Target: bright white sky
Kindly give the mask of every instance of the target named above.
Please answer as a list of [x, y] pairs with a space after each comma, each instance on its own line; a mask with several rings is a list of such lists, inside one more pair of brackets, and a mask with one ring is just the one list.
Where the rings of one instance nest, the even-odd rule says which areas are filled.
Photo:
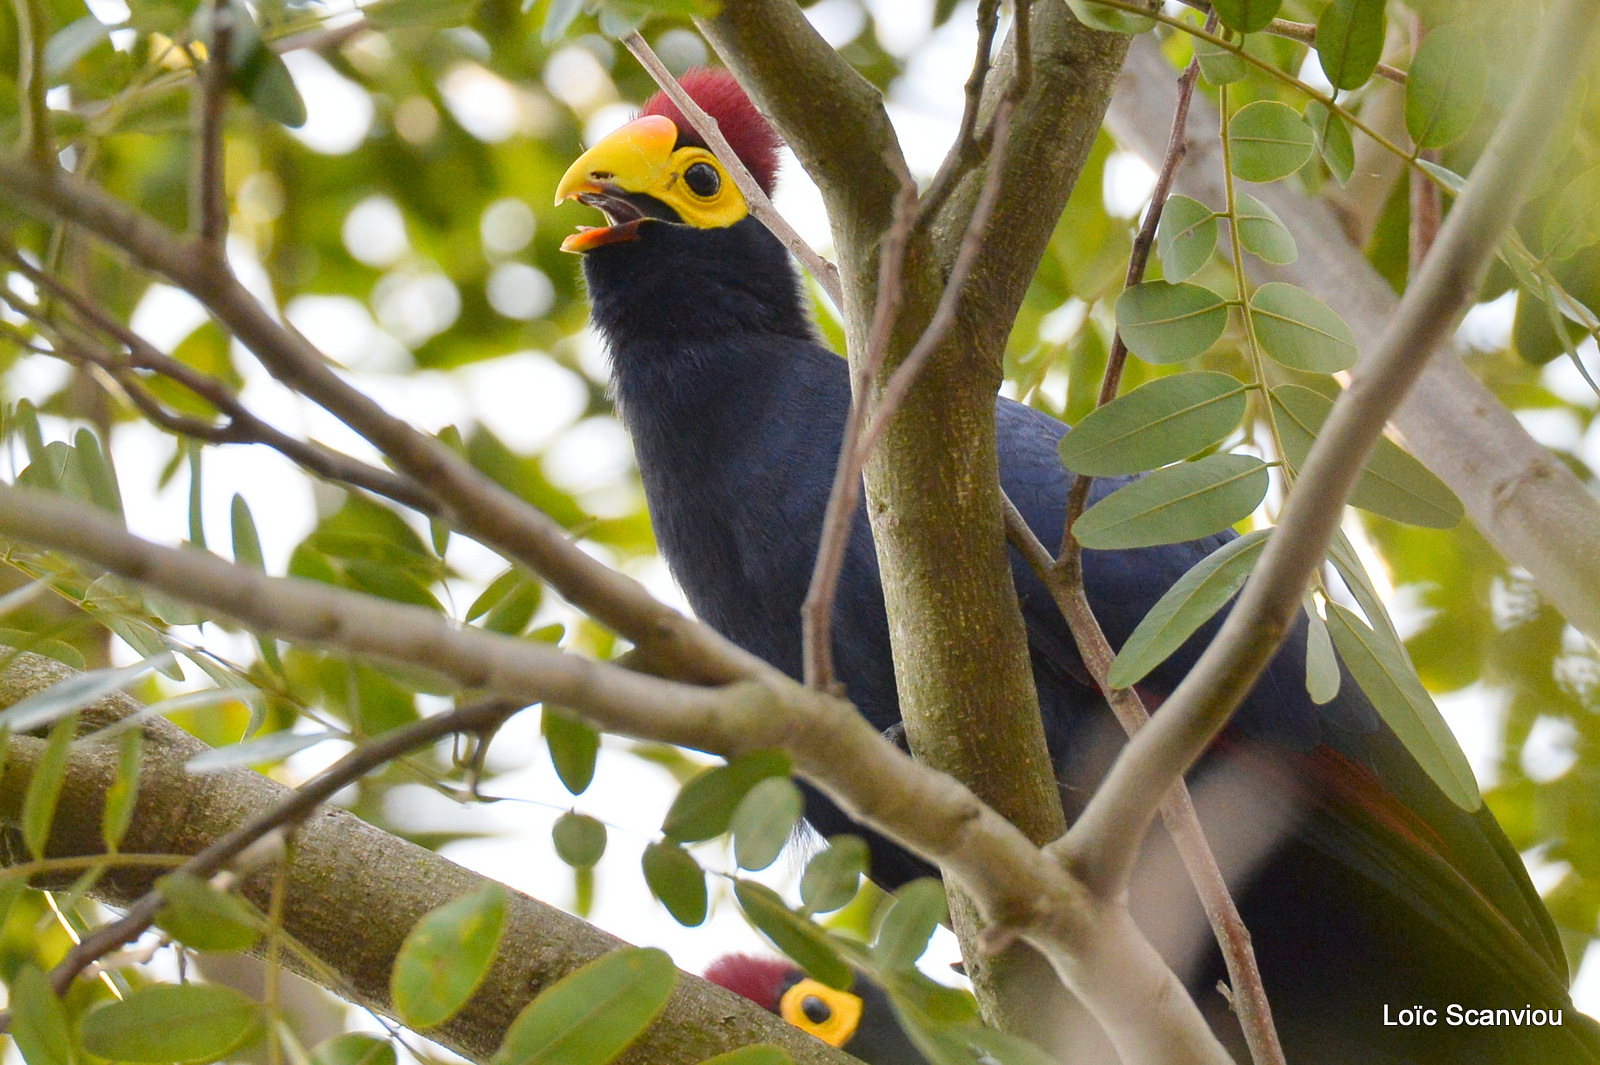
[[[449, 325], [460, 303], [449, 280], [411, 252], [399, 213], [388, 201], [374, 198], [353, 211], [344, 235], [353, 255], [393, 270], [369, 308], [346, 298], [300, 299], [286, 309], [292, 322], [349, 369], [348, 379], [424, 430], [476, 417], [513, 446], [528, 451], [547, 446], [546, 471], [557, 484], [583, 490], [582, 503], [598, 514], [634, 508], [631, 449], [621, 427], [608, 417], [581, 421], [587, 389], [580, 377], [542, 352], [531, 351], [452, 371], [400, 376], [410, 359], [398, 336], [415, 342]], [[622, 752], [627, 744], [607, 739], [594, 785], [574, 804], [551, 770], [532, 712], [513, 721], [495, 741], [490, 764], [505, 772], [491, 789], [507, 802], [462, 807], [420, 786], [395, 792], [393, 816], [416, 829], [484, 830], [494, 838], [448, 845], [443, 852], [456, 861], [554, 904], [571, 904], [571, 875], [548, 843], [551, 823], [572, 804], [611, 826], [609, 847], [598, 869], [594, 922], [633, 943], [663, 947], [685, 968], [696, 971], [729, 951], [770, 952], [729, 902], [718, 904], [704, 928], [682, 929], [648, 896], [637, 870], [640, 857], [676, 787], [666, 772]], [[938, 32], [928, 33], [932, 0], [869, 0], [885, 48], [910, 58], [907, 75], [894, 85], [888, 107], [914, 173], [930, 177], [952, 138], [961, 107], [961, 81], [976, 39], [970, 2]], [[207, 451], [205, 520], [214, 548], [226, 541], [230, 492], [243, 490], [259, 525], [269, 571], [283, 573], [291, 549], [313, 526], [315, 511], [308, 481], [266, 448], [232, 447]], [[181, 474], [158, 493], [155, 479], [171, 452], [162, 435], [142, 421], [117, 428], [114, 451], [132, 530], [159, 542], [176, 543], [187, 537], [186, 478]], [[308, 106], [308, 123], [296, 135], [313, 151], [342, 155], [360, 144], [374, 117], [369, 97], [316, 56], [299, 52], [286, 58]], [[541, 102], [476, 65], [465, 63], [445, 77], [441, 90], [455, 118], [485, 141], [538, 133]], [[574, 44], [551, 57], [545, 83], [587, 118], [586, 137], [591, 143], [632, 116], [592, 51]], [[279, 427], [372, 460], [373, 451], [340, 423], [282, 387], [244, 355], [245, 403]], [[511, 257], [533, 237], [533, 217], [525, 204], [503, 200], [491, 231], [517, 233], [491, 294], [530, 319], [549, 305], [549, 279]], [[1483, 782], [1491, 783], [1505, 709], [1476, 688], [1439, 700]], [[135, 312], [133, 328], [169, 352], [206, 317], [190, 296], [155, 285]], [[789, 155], [775, 201], [808, 241], [826, 253], [830, 243], [818, 192]], [[1524, 766], [1540, 780], [1560, 776], [1573, 762], [1571, 728], [1551, 719], [1540, 723], [1523, 754]], [[1529, 411], [1519, 415], [1539, 440], [1575, 450], [1600, 467], [1600, 427], [1581, 440], [1580, 424], [1566, 412]], [[1140, 212], [1153, 180], [1147, 165], [1121, 154], [1108, 169], [1107, 208], [1127, 218]], [[497, 557], [457, 535], [447, 560], [467, 578], [452, 589], [458, 609], [504, 566]], [[1489, 350], [1506, 344], [1514, 305], [1510, 296], [1474, 310], [1460, 332], [1465, 345]], [[7, 397], [41, 399], [62, 383], [62, 364], [40, 357], [22, 360], [5, 380]], [[831, 43], [843, 45], [861, 32], [864, 20], [852, 0], [823, 0], [806, 12]], [[1580, 1008], [1600, 1013], [1600, 948], [1592, 947], [1573, 990]], [[285, 780], [304, 779], [345, 752], [343, 743], [326, 742], [291, 758]], [[1546, 382], [1562, 396], [1594, 406], [1594, 396], [1564, 360], [1551, 363]], [[236, 238], [229, 249], [237, 270], [270, 305], [276, 304], [248, 243]], [[663, 564], [653, 559], [626, 567], [663, 599], [683, 606]], [[188, 637], [238, 661], [250, 658], [250, 643], [212, 629]], [[944, 980], [958, 955], [953, 938], [942, 930], [924, 966]], [[799, 861], [787, 856], [761, 877], [794, 898]], [[656, 43], [661, 52], [703, 60], [703, 44], [678, 32]], [[604, 357], [589, 337], [577, 361], [591, 379], [605, 381]], [[1392, 602], [1402, 627], [1423, 622], [1408, 588]], [[732, 871], [731, 859], [718, 844], [697, 849], [707, 869]], [[93, 0], [90, 7], [108, 23], [127, 17], [121, 0]], [[1541, 889], [1554, 885], [1562, 870], [1529, 856]], [[539, 622], [570, 619], [569, 607], [547, 602]], [[47, 437], [69, 438], [68, 426], [44, 418]], [[118, 662], [138, 657], [119, 643]], [[729, 894], [716, 882], [713, 898]]]

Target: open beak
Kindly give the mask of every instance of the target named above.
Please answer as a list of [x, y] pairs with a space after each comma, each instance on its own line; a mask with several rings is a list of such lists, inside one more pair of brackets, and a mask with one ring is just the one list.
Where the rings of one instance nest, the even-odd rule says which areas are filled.
[[662, 115], [651, 115], [635, 119], [601, 140], [572, 163], [556, 189], [555, 204], [574, 198], [605, 213], [608, 225], [601, 227], [581, 227], [564, 241], [561, 249], [579, 254], [605, 244], [637, 239], [638, 229], [648, 216], [626, 198], [630, 194], [648, 194], [667, 176], [678, 135], [677, 125]]

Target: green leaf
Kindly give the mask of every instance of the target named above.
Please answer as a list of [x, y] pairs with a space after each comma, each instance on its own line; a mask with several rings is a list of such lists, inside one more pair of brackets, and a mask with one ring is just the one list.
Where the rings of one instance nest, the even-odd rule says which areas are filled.
[[735, 808], [751, 788], [764, 779], [778, 776], [787, 777], [792, 772], [789, 756], [781, 750], [760, 750], [743, 755], [724, 765], [707, 770], [684, 786], [668, 811], [661, 831], [670, 838], [680, 842], [695, 842], [713, 838], [726, 832]]
[[514, 1020], [490, 1065], [607, 1065], [646, 1029], [666, 1005], [679, 974], [666, 952], [653, 948], [623, 948], [580, 967], [541, 992]]
[[525, 579], [517, 582], [489, 611], [483, 623], [486, 630], [513, 636], [521, 635], [541, 603], [542, 587], [538, 581]]
[[86, 429], [79, 429], [74, 436], [73, 458], [78, 472], [87, 487], [89, 501], [102, 510], [122, 518], [124, 514], [122, 497], [109, 456], [103, 451], [95, 434]]
[[1209, 260], [1215, 248], [1218, 234], [1217, 214], [1204, 204], [1187, 196], [1173, 195], [1164, 202], [1157, 230], [1156, 244], [1165, 280], [1174, 283], [1186, 280], [1201, 269]]
[[1099, 30], [1133, 35], [1145, 32], [1154, 27], [1155, 21], [1147, 17], [1094, 3], [1093, 0], [1067, 0], [1067, 5], [1077, 19], [1086, 26]]
[[568, 791], [575, 795], [581, 794], [592, 783], [599, 746], [599, 734], [587, 725], [547, 704], [542, 711], [541, 724], [556, 773]]
[[1236, 216], [1241, 244], [1245, 249], [1268, 263], [1284, 265], [1294, 262], [1298, 255], [1296, 241], [1273, 210], [1264, 203], [1242, 192], [1237, 195]]
[[1342, 118], [1320, 101], [1312, 100], [1307, 104], [1304, 116], [1305, 121], [1312, 130], [1318, 152], [1340, 186], [1346, 185], [1352, 176], [1355, 164], [1353, 143], [1349, 129]]
[[504, 929], [507, 903], [505, 887], [490, 881], [478, 889], [430, 911], [421, 918], [406, 937], [397, 956], [391, 976], [391, 1001], [400, 1020], [418, 1030], [433, 1027], [453, 1017], [470, 999], [487, 974], [495, 958]]
[[52, 82], [61, 79], [76, 62], [101, 42], [109, 39], [112, 27], [89, 15], [74, 21], [52, 35], [46, 45], [44, 53], [45, 74]]
[[1546, 256], [1555, 260], [1567, 258], [1600, 239], [1600, 165], [1581, 173], [1565, 187], [1555, 205], [1546, 217], [1542, 238]]
[[802, 876], [799, 889], [802, 901], [809, 912], [830, 912], [848, 905], [858, 892], [861, 878], [867, 871], [870, 860], [867, 844], [860, 837], [853, 835], [837, 835], [830, 838], [828, 847], [811, 858]]
[[1251, 455], [1218, 454], [1160, 469], [1112, 493], [1087, 510], [1072, 527], [1083, 547], [1109, 550], [1180, 542], [1214, 534], [1249, 516], [1265, 496], [1269, 480], [1265, 464]]
[[[541, 34], [541, 41], [547, 45], [552, 44], [564, 36], [577, 17], [582, 12], [585, 0], [550, 0]], [[524, 12], [528, 9], [531, 0], [525, 0]]]
[[1352, 90], [1364, 84], [1371, 78], [1382, 55], [1385, 33], [1385, 0], [1332, 0], [1324, 10], [1317, 24], [1315, 43], [1321, 67], [1330, 82], [1338, 89]]
[[1269, 25], [1281, 6], [1281, 0], [1213, 0], [1212, 7], [1223, 26], [1241, 33], [1257, 32]]
[[708, 893], [703, 870], [693, 856], [673, 841], [657, 841], [646, 846], [642, 858], [642, 867], [647, 886], [675, 920], [687, 927], [696, 927], [703, 923], [708, 913]]
[[188, 467], [188, 515], [189, 539], [192, 544], [202, 549], [207, 548], [203, 518], [203, 485], [202, 466], [204, 447], [198, 440], [185, 440], [183, 447]]
[[396, 1065], [397, 1059], [393, 1044], [388, 1039], [362, 1033], [346, 1033], [326, 1040], [317, 1046], [311, 1053], [311, 1065]]
[[565, 863], [575, 868], [592, 868], [603, 856], [607, 843], [607, 831], [604, 824], [591, 816], [569, 811], [556, 820], [552, 828], [552, 840], [558, 856]]
[[38, 418], [37, 409], [31, 401], [24, 399], [18, 402], [14, 410], [11, 421], [24, 443], [30, 465], [39, 463], [45, 458], [46, 448]]
[[1074, 472], [1098, 477], [1138, 473], [1189, 457], [1223, 439], [1239, 425], [1246, 408], [1246, 387], [1231, 375], [1210, 371], [1195, 371], [1159, 378], [1134, 390], [1093, 411], [1063, 438], [1058, 448], [1064, 466]]
[[1308, 594], [1305, 598], [1304, 609], [1308, 621], [1306, 658], [1307, 664], [1306, 685], [1308, 694], [1317, 705], [1326, 704], [1338, 695], [1342, 682], [1342, 678], [1332, 642], [1326, 624], [1318, 612], [1313, 598]]
[[228, 8], [234, 15], [229, 52], [229, 74], [232, 85], [266, 118], [292, 128], [298, 128], [305, 123], [307, 116], [305, 104], [282, 58], [264, 42], [243, 3], [231, 3]]
[[261, 937], [261, 920], [252, 906], [235, 896], [219, 890], [206, 881], [191, 874], [177, 872], [162, 877], [156, 881], [156, 888], [166, 902], [156, 918], [156, 924], [174, 938], [194, 949], [221, 952], [248, 951]]
[[776, 860], [790, 838], [803, 811], [803, 798], [797, 786], [788, 777], [770, 777], [754, 785], [736, 807], [729, 824], [734, 838], [736, 862], [741, 869], [756, 871], [767, 868]]
[[[1348, 500], [1349, 504], [1408, 524], [1431, 528], [1453, 528], [1465, 514], [1461, 503], [1445, 484], [1391, 440], [1380, 436]], [[1283, 385], [1271, 391], [1285, 458], [1296, 470], [1303, 468], [1314, 439], [1331, 411], [1334, 403], [1316, 391], [1301, 386]]]
[[1421, 148], [1443, 147], [1458, 139], [1472, 126], [1483, 104], [1488, 72], [1482, 46], [1473, 35], [1456, 26], [1446, 25], [1433, 30], [1424, 37], [1414, 56], [1405, 85], [1405, 124], [1414, 142]]
[[168, 1065], [175, 1062], [192, 1065], [219, 1060], [257, 1036], [264, 1027], [266, 1017], [261, 1006], [235, 989], [215, 984], [161, 985], [136, 989], [123, 1000], [109, 1003], [84, 1016], [79, 1029], [83, 1049], [104, 1058], [141, 1065]]
[[1471, 767], [1400, 646], [1380, 637], [1349, 609], [1329, 601], [1327, 619], [1332, 638], [1353, 677], [1406, 748], [1441, 789], [1461, 808], [1471, 813], [1483, 804]]
[[1271, 282], [1258, 288], [1250, 300], [1252, 328], [1264, 353], [1284, 366], [1313, 373], [1331, 373], [1349, 368], [1356, 363], [1358, 350], [1354, 334], [1340, 316], [1324, 303], [1304, 290], [1284, 282]]
[[116, 852], [131, 823], [137, 800], [140, 770], [144, 746], [143, 732], [137, 727], [126, 730], [121, 737], [117, 773], [105, 794], [102, 816], [102, 835], [109, 851]]
[[156, 656], [130, 666], [100, 669], [71, 675], [21, 700], [0, 712], [0, 727], [16, 733], [29, 731], [50, 723], [69, 713], [87, 707], [113, 693], [151, 669], [158, 669], [172, 661], [169, 653], [163, 652]]
[[1314, 148], [1314, 135], [1300, 115], [1287, 105], [1272, 100], [1263, 100], [1246, 105], [1234, 114], [1228, 124], [1232, 174], [1244, 180], [1259, 183], [1277, 181], [1292, 174], [1308, 161]]
[[1202, 77], [1211, 85], [1218, 86], [1229, 84], [1242, 80], [1249, 75], [1249, 65], [1233, 51], [1213, 43], [1207, 39], [1196, 37], [1193, 41], [1194, 52], [1199, 62]]
[[230, 507], [232, 551], [235, 562], [253, 569], [259, 573], [264, 573], [265, 569], [259, 536], [248, 504], [242, 495], [236, 493], [232, 499]]
[[8, 988], [12, 1018], [11, 1035], [26, 1065], [74, 1065], [78, 1059], [71, 1036], [66, 1009], [54, 993], [48, 977], [33, 964], [25, 964], [9, 982]]
[[194, 756], [184, 766], [192, 774], [210, 773], [238, 766], [271, 764], [281, 761], [293, 754], [330, 739], [341, 738], [340, 734], [329, 731], [306, 733], [279, 731], [227, 746], [207, 749]]
[[[1445, 189], [1453, 194], [1459, 195], [1464, 189], [1466, 184], [1466, 178], [1444, 166], [1425, 159], [1418, 159], [1415, 164], [1437, 180]], [[1515, 269], [1516, 259], [1508, 260]]]
[[45, 750], [36, 763], [25, 794], [22, 816], [24, 842], [27, 849], [35, 858], [43, 858], [63, 786], [71, 745], [76, 737], [78, 717], [76, 710], [56, 722], [51, 730]]
[[755, 1044], [730, 1051], [705, 1060], [699, 1065], [794, 1065], [793, 1058], [785, 1049], [769, 1044]]
[[1119, 651], [1108, 674], [1108, 682], [1115, 688], [1127, 688], [1140, 680], [1178, 649], [1195, 631], [1227, 604], [1244, 584], [1259, 557], [1270, 530], [1255, 530], [1225, 544], [1188, 570], [1149, 611]]
[[1223, 300], [1208, 289], [1186, 282], [1173, 284], [1163, 281], [1147, 281], [1123, 291], [1116, 304], [1116, 321], [1123, 340], [1129, 350], [1147, 362], [1158, 364], [1176, 363], [1202, 354], [1220, 337], [1227, 325], [1227, 309]]
[[888, 970], [913, 968], [926, 949], [933, 933], [940, 923], [948, 919], [948, 907], [943, 886], [937, 878], [923, 877], [902, 886], [895, 894], [893, 903], [884, 917], [873, 947], [873, 955], [879, 965]]
[[466, 622], [472, 622], [485, 614], [509, 594], [523, 579], [521, 572], [515, 566], [509, 567], [496, 577], [472, 603], [465, 616]]
[[808, 974], [822, 983], [839, 990], [848, 990], [853, 982], [853, 974], [830, 941], [826, 932], [805, 918], [793, 913], [773, 889], [751, 881], [740, 879], [735, 882], [736, 897], [747, 918], [781, 951], [803, 968]]

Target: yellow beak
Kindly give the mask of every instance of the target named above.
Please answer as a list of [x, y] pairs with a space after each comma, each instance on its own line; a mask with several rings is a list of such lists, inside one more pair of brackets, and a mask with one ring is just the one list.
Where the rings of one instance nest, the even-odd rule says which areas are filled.
[[[651, 192], [661, 185], [672, 167], [672, 153], [678, 137], [677, 125], [662, 115], [648, 115], [630, 122], [607, 136], [583, 154], [567, 170], [556, 189], [555, 204], [577, 197], [605, 210], [609, 202], [626, 213], [628, 205], [620, 202], [622, 194]], [[632, 217], [616, 220], [617, 211], [608, 211], [614, 223], [605, 227], [583, 228], [563, 241], [563, 251], [583, 252], [602, 244], [634, 239], [640, 218]]]

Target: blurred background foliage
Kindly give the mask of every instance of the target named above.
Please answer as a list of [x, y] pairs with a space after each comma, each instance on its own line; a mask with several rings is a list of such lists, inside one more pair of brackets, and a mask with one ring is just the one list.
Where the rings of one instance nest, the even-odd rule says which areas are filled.
[[[264, 46], [238, 76], [225, 142], [231, 261], [247, 283], [369, 394], [461, 450], [480, 468], [557, 519], [587, 549], [675, 597], [655, 549], [626, 438], [610, 412], [603, 355], [589, 333], [577, 259], [558, 250], [581, 212], [550, 205], [555, 182], [581, 148], [621, 123], [655, 87], [608, 32], [650, 13], [645, 36], [675, 72], [710, 59], [690, 20], [698, 3], [583, 5], [564, 0], [379, 0], [368, 5], [260, 0], [252, 7]], [[77, 494], [123, 514], [136, 532], [437, 610], [475, 625], [610, 656], [612, 637], [501, 560], [399, 507], [314, 481], [263, 448], [190, 443], [151, 425], [103, 373], [59, 361], [24, 314], [0, 308], [5, 473]], [[1579, 964], [1600, 918], [1600, 663], [1589, 646], [1469, 527], [1428, 531], [1350, 512], [1417, 666], [1471, 753], [1493, 809], [1533, 868]], [[0, 616], [0, 638], [83, 668], [131, 662], [171, 648], [180, 663], [141, 679], [135, 693], [214, 746], [250, 741], [238, 759], [296, 782], [354, 743], [444, 704], [427, 679], [231, 632], [53, 555], [10, 546], [0, 568], [0, 592], [43, 580], [49, 589]], [[188, 224], [195, 0], [31, 0], [46, 30], [50, 109], [74, 172], [179, 231]], [[1152, 174], [1102, 134], [1021, 310], [1008, 354], [1008, 391], [1072, 423], [1092, 408], [1113, 327], [1111, 311]], [[239, 388], [247, 405], [288, 432], [372, 459], [362, 442], [276, 384], [191, 301], [78, 234], [19, 214], [0, 191], [0, 233], [182, 362]], [[887, 94], [914, 169], [926, 179], [953, 133], [974, 36], [974, 4], [939, 0], [819, 0], [806, 11], [830, 42]], [[1532, 432], [1591, 485], [1600, 445], [1595, 401], [1544, 308], [1499, 267], [1461, 334], [1466, 359]], [[545, 754], [525, 736], [477, 767], [448, 747], [413, 755], [364, 780], [344, 801], [364, 818], [433, 848], [509, 837], [504, 822], [416, 815], [418, 789], [455, 801], [509, 793], [504, 777]], [[1417, 32], [1450, 22], [1493, 44], [1483, 110], [1439, 162], [1466, 174], [1521, 72], [1534, 20], [1512, 0], [1390, 3], [1386, 58], [1403, 66]], [[1347, 213], [1352, 234], [1397, 289], [1409, 270], [1410, 197], [1403, 178], [1354, 203], [1317, 160], [1296, 178]], [[1572, 111], [1520, 222], [1525, 243], [1543, 255], [1542, 223], [1600, 161], [1600, 93]], [[52, 917], [30, 893], [0, 927], [0, 977], [59, 958], [77, 914]], [[1591, 239], [1547, 257], [1550, 273], [1578, 301], [1600, 304], [1600, 247]], [[17, 4], [0, 11], [0, 142], [19, 136]], [[829, 243], [816, 196], [790, 159], [779, 204], [817, 245]], [[1396, 130], [1400, 87], [1377, 78], [1350, 95], [1347, 105], [1383, 130]], [[1256, 34], [1249, 48], [1276, 66], [1314, 82], [1321, 74], [1304, 43]], [[610, 755], [662, 764], [680, 781], [700, 763], [680, 752], [607, 743]], [[1236, 325], [1199, 363], [1245, 377]], [[1254, 76], [1237, 85], [1235, 100], [1305, 98], [1284, 85]], [[214, 416], [202, 398], [158, 381], [150, 388], [176, 411]], [[1600, 953], [1590, 953], [1579, 1005], [1600, 1007]], [[49, 298], [14, 272], [4, 282], [16, 299], [48, 306]], [[1217, 260], [1193, 280], [1231, 295], [1231, 272]], [[1287, 0], [1280, 16], [1315, 23], [1323, 0]], [[595, 893], [578, 870], [563, 902], [586, 911]], [[552, 818], [575, 800], [556, 789], [529, 799]], [[1131, 361], [1124, 390], [1175, 369]], [[1173, 34], [1163, 47], [1176, 67], [1189, 59], [1189, 39]], [[818, 321], [842, 349], [837, 322], [818, 293]], [[841, 920], [865, 933], [873, 907], [861, 904]], [[547, 835], [541, 852], [497, 861], [554, 863]], [[206, 687], [225, 695], [184, 705], [173, 698]], [[1596, 366], [1592, 337], [1576, 350]]]

